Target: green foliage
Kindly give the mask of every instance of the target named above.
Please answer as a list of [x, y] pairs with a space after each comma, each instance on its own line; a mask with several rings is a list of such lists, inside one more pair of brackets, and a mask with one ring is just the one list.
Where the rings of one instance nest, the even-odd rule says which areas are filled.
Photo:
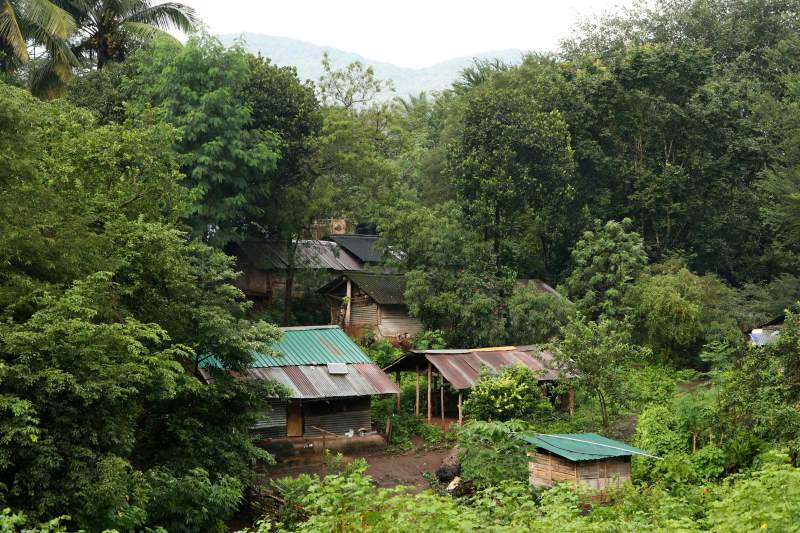
[[733, 318], [734, 298], [731, 290], [712, 275], [698, 276], [678, 262], [652, 266], [630, 289], [626, 298], [627, 307], [631, 309], [631, 320], [638, 336], [661, 360], [686, 365], [699, 363], [696, 356], [701, 346], [710, 343], [723, 343], [729, 346], [735, 346], [740, 343], [741, 334]]
[[215, 482], [211, 481], [207, 472], [201, 468], [193, 469], [180, 477], [165, 469], [157, 468], [146, 473], [151, 489], [151, 501], [148, 507], [148, 517], [150, 522], [162, 527], [171, 532], [192, 532], [196, 531], [223, 532], [227, 530], [222, 517], [230, 516], [237, 508], [242, 498], [242, 482], [234, 477], [224, 476]]
[[498, 274], [488, 245], [473, 231], [466, 229], [458, 222], [459, 210], [454, 204], [445, 204], [431, 209], [408, 202], [402, 202], [389, 212], [379, 226], [387, 246], [403, 250], [405, 254], [400, 261], [406, 272], [406, 288], [405, 299], [413, 316], [419, 317], [428, 328], [445, 330], [448, 345], [474, 346], [503, 345], [507, 336], [507, 311], [504, 296], [510, 294], [514, 283], [512, 272], [504, 271]]
[[529, 285], [524, 287], [515, 289], [508, 301], [508, 310], [510, 326], [509, 342], [522, 345], [544, 343], [551, 341], [559, 333], [562, 326], [567, 323], [568, 319], [574, 312], [574, 305], [565, 298], [540, 291], [534, 286]]
[[382, 339], [382, 340], [368, 344], [365, 350], [367, 354], [378, 366], [382, 368], [387, 366], [403, 355], [403, 351], [392, 343], [389, 339]]
[[133, 81], [137, 104], [131, 112], [142, 113], [147, 106], [156, 107], [163, 120], [180, 130], [180, 138], [174, 148], [183, 155], [182, 170], [186, 175], [188, 186], [196, 191], [199, 200], [194, 203], [192, 225], [195, 235], [225, 243], [235, 225], [244, 217], [255, 215], [270, 193], [270, 181], [262, 179], [264, 175], [274, 170], [280, 155], [280, 140], [273, 131], [253, 128], [253, 107], [242, 96], [250, 84], [250, 68], [247, 54], [240, 48], [225, 49], [216, 39], [205, 36], [193, 37], [183, 47], [170, 40], [160, 40], [141, 53], [139, 73]]
[[623, 372], [632, 364], [644, 362], [649, 355], [648, 350], [631, 343], [629, 330], [626, 325], [601, 317], [596, 323], [581, 317], [574, 317], [562, 329], [562, 339], [556, 346], [555, 356], [559, 366], [566, 375], [571, 376], [575, 384], [595, 397], [599, 404], [603, 427], [608, 429], [611, 415], [619, 413], [622, 407], [628, 403], [629, 399], [623, 380]]
[[447, 346], [444, 336], [444, 332], [440, 330], [424, 330], [413, 337], [411, 343], [413, 349], [418, 350], [443, 349]]
[[626, 314], [627, 309], [623, 302], [630, 283], [636, 279], [646, 263], [647, 259], [643, 241], [639, 234], [631, 230], [632, 223], [631, 219], [624, 219], [620, 222], [610, 221], [603, 225], [599, 221], [595, 221], [594, 228], [585, 232], [574, 248], [572, 254], [575, 266], [572, 272], [565, 282], [570, 298], [575, 302], [577, 309], [593, 320], [601, 316], [620, 318]]
[[522, 216], [528, 209], [535, 213], [552, 204], [552, 199], [570, 195], [571, 187], [568, 180], [573, 168], [573, 155], [566, 123], [558, 110], [547, 110], [532, 94], [510, 87], [491, 77], [465, 95], [466, 102], [461, 131], [449, 154], [448, 165], [466, 216], [482, 237], [493, 243], [492, 253], [497, 270], [513, 265], [504, 248], [505, 243], [520, 226]]
[[[189, 240], [178, 226], [190, 199], [181, 183], [177, 156], [171, 150], [175, 130], [165, 125], [95, 125], [90, 115], [63, 102], [43, 103], [5, 85], [0, 86], [0, 123], [21, 124], [24, 111], [27, 128], [11, 128], [0, 143], [0, 154], [10, 162], [2, 172], [0, 193], [3, 257], [0, 261], [0, 380], [2, 384], [0, 437], [0, 480], [7, 489], [5, 503], [37, 520], [69, 514], [69, 528], [136, 530], [157, 525], [156, 505], [172, 506], [172, 521], [186, 521], [189, 507], [213, 509], [213, 516], [190, 518], [202, 530], [231, 514], [241, 496], [251, 463], [270, 457], [254, 447], [247, 432], [266, 395], [278, 391], [246, 385], [220, 374], [212, 385], [202, 384], [193, 374], [202, 356], [215, 352], [229, 369], [248, 365], [251, 350], [263, 350], [280, 335], [276, 328], [262, 322], [244, 320], [247, 305], [233, 283], [232, 259], [204, 244]], [[180, 497], [180, 485], [194, 497], [191, 507], [168, 500]], [[206, 472], [201, 480], [194, 475], [200, 467]], [[154, 472], [168, 472], [173, 482]]]
[[470, 391], [468, 399], [464, 402], [463, 409], [466, 416], [479, 420], [493, 420], [504, 421], [519, 419], [540, 421], [553, 416], [553, 407], [543, 393], [538, 381], [537, 373], [525, 366], [521, 365], [503, 367], [500, 371], [495, 373], [483, 367], [477, 380]]
[[457, 441], [461, 452], [459, 456], [462, 477], [480, 487], [496, 486], [505, 481], [528, 481], [528, 458], [526, 454], [529, 447], [519, 436], [530, 430], [530, 426], [524, 422], [516, 420], [505, 422], [489, 422], [473, 420], [464, 425], [458, 432]]

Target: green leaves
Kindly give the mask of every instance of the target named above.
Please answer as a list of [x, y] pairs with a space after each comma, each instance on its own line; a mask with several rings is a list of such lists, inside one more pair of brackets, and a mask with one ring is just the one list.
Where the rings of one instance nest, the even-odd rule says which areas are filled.
[[610, 221], [603, 225], [599, 221], [595, 221], [594, 229], [585, 231], [573, 250], [572, 255], [575, 266], [572, 272], [565, 282], [568, 293], [578, 310], [594, 320], [602, 316], [620, 318], [627, 314], [623, 303], [625, 294], [631, 282], [635, 280], [647, 262], [647, 257], [642, 239], [637, 232], [631, 231], [632, 221], [627, 218], [620, 222]]

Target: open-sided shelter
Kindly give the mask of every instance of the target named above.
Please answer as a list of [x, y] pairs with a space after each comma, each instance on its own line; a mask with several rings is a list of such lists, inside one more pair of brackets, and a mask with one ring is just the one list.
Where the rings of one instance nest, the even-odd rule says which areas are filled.
[[[446, 409], [444, 384], [449, 383], [451, 387], [457, 391], [457, 407], [458, 422], [462, 421], [463, 391], [471, 388], [479, 377], [482, 367], [495, 372], [503, 367], [521, 364], [539, 373], [540, 384], [557, 381], [560, 375], [554, 366], [552, 353], [531, 345], [527, 346], [511, 346], [468, 349], [412, 350], [385, 368], [384, 372], [397, 374], [397, 382], [401, 372], [416, 371], [416, 394], [415, 413], [419, 416], [420, 404], [420, 377], [423, 372], [427, 373], [427, 420], [432, 421], [434, 404], [433, 394], [434, 382], [438, 376], [439, 388], [439, 413], [444, 423]], [[573, 396], [571, 392], [568, 399], [570, 413], [573, 409]]]
[[529, 484], [538, 487], [550, 487], [557, 482], [564, 482], [601, 490], [610, 487], [617, 487], [631, 479], [631, 456], [636, 455], [654, 457], [643, 450], [630, 446], [623, 442], [592, 433], [578, 433], [574, 434], [537, 434], [523, 438], [536, 449], [527, 454], [532, 459], [529, 463]]
[[[273, 380], [283, 385], [290, 391], [289, 398], [271, 400], [269, 409], [254, 429], [262, 438], [301, 437], [318, 436], [325, 432], [338, 435], [371, 430], [370, 404], [372, 395], [399, 394], [399, 387], [337, 326], [305, 326], [283, 328], [283, 338], [274, 345], [275, 355], [255, 354], [254, 363], [246, 371], [234, 374], [243, 379], [260, 379]], [[214, 380], [207, 367], [220, 365], [215, 358], [209, 357], [200, 373], [208, 381]]]

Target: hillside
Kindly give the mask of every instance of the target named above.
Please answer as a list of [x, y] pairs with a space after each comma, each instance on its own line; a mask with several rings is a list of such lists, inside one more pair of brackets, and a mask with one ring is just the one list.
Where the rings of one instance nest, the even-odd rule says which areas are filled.
[[400, 96], [441, 90], [449, 86], [458, 76], [461, 70], [472, 63], [474, 58], [498, 58], [507, 63], [516, 64], [520, 62], [523, 52], [515, 49], [480, 53], [466, 57], [455, 58], [429, 67], [417, 69], [403, 67], [366, 58], [360, 55], [328, 46], [323, 46], [289, 38], [250, 33], [219, 35], [220, 40], [227, 46], [241, 39], [249, 51], [271, 58], [275, 64], [296, 66], [300, 79], [316, 80], [322, 75], [321, 59], [324, 53], [328, 53], [334, 67], [342, 67], [357, 60], [373, 66], [378, 77], [384, 79], [390, 79], [394, 82], [396, 95]]

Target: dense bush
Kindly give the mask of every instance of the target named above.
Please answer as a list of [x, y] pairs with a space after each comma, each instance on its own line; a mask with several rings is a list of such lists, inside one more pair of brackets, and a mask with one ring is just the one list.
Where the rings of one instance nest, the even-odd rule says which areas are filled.
[[505, 421], [515, 419], [530, 419], [540, 420], [552, 417], [553, 407], [544, 394], [539, 384], [537, 373], [525, 366], [520, 365], [503, 367], [499, 372], [495, 373], [483, 368], [476, 382], [470, 390], [469, 397], [463, 404], [464, 416], [478, 420], [494, 420]]

